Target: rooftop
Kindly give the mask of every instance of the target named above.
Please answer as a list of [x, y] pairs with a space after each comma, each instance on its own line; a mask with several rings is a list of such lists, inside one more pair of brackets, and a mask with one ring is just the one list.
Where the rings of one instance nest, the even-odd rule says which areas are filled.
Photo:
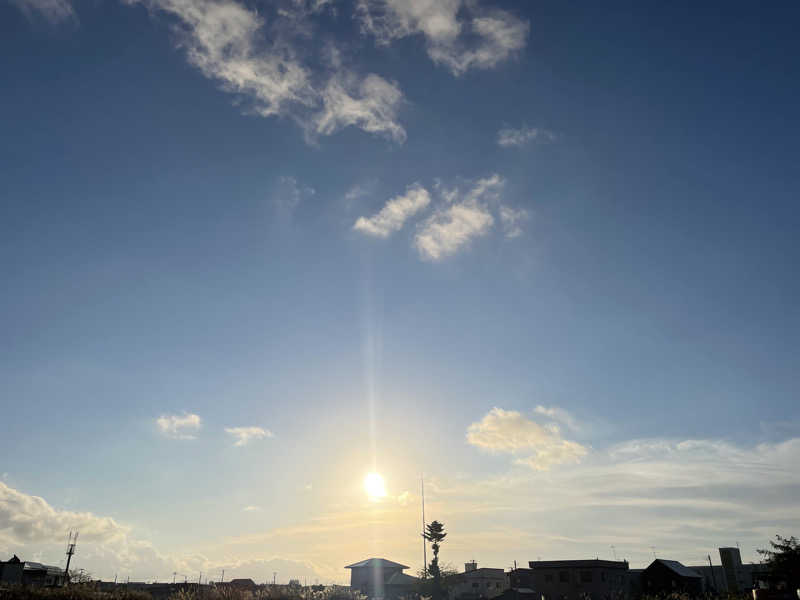
[[651, 565], [659, 562], [680, 576], [694, 578], [702, 578], [701, 575], [677, 561], [661, 559], [655, 559]]
[[407, 569], [410, 567], [382, 558], [370, 558], [344, 567], [348, 569], [369, 567], [382, 569], [393, 568]]
[[529, 561], [529, 565], [531, 569], [564, 568], [609, 568], [628, 569], [628, 565], [627, 561], [614, 561], [595, 559], [586, 559], [584, 560], [566, 560], [544, 561]]

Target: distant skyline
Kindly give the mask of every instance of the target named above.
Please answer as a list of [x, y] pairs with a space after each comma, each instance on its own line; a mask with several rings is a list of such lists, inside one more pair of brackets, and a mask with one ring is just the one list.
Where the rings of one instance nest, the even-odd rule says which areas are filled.
[[0, 52], [4, 85], [0, 100], [0, 398], [0, 555], [63, 565], [67, 531], [81, 530], [73, 565], [104, 579], [171, 580], [173, 574], [237, 577], [348, 583], [347, 563], [380, 556], [421, 569], [420, 475], [425, 474], [427, 518], [446, 524], [443, 563], [503, 567], [544, 559], [625, 558], [639, 568], [657, 556], [702, 565], [720, 546], [738, 546], [749, 563], [774, 535], [800, 535], [800, 403], [798, 399], [800, 324], [797, 76], [800, 65], [797, 3], [524, 3], [505, 0], [10, 0], [0, 3]]

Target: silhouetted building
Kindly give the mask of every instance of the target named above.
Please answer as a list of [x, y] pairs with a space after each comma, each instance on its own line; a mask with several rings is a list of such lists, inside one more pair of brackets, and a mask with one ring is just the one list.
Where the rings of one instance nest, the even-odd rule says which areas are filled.
[[9, 561], [0, 561], [0, 583], [11, 584], [22, 584], [24, 564], [15, 554]]
[[381, 558], [370, 558], [345, 567], [351, 570], [351, 589], [359, 591], [370, 598], [397, 598], [413, 594], [415, 586], [419, 579], [402, 572], [410, 567]]
[[528, 568], [518, 568], [514, 567], [508, 574], [510, 589], [521, 588], [532, 588], [533, 584], [533, 570]]
[[747, 564], [742, 563], [739, 548], [719, 548], [721, 565], [710, 565], [690, 566], [689, 568], [695, 571], [703, 577], [705, 591], [736, 593], [766, 586], [769, 576], [769, 570], [762, 565], [753, 563]]
[[255, 590], [257, 587], [256, 583], [250, 578], [239, 578], [237, 579], [233, 579], [228, 582], [227, 581], [227, 585], [234, 588], [245, 590]]
[[52, 586], [61, 586], [67, 583], [67, 577], [63, 567], [42, 564], [42, 563], [26, 561], [24, 564], [22, 582], [25, 585]]
[[474, 562], [466, 563], [464, 572], [448, 577], [447, 582], [449, 597], [453, 600], [467, 600], [490, 599], [502, 594], [504, 590], [508, 588], [508, 578], [502, 568], [480, 568]]
[[623, 598], [627, 595], [629, 565], [627, 561], [612, 561], [592, 559], [588, 560], [529, 561], [530, 573], [529, 587], [542, 595], [547, 600], [574, 600], [590, 598], [596, 600]]
[[660, 559], [656, 559], [644, 570], [641, 576], [641, 584], [642, 592], [648, 594], [660, 593], [685, 592], [692, 594], [700, 594], [703, 590], [703, 578], [700, 574], [677, 561]]
[[724, 571], [727, 591], [732, 592], [738, 592], [750, 586], [746, 582], [739, 548], [732, 547], [719, 548], [719, 552], [722, 566]]

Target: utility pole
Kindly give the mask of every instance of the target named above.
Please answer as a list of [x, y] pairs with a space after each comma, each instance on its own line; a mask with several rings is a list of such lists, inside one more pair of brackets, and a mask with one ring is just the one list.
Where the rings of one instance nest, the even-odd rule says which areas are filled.
[[173, 572], [173, 582], [171, 583], [175, 584], [176, 580], [176, 577], [177, 573], [175, 572]]
[[424, 474], [421, 474], [421, 492], [422, 514], [422, 527], [423, 549], [423, 578], [427, 578], [427, 567], [426, 544], [427, 541], [425, 537], [426, 529], [425, 511], [424, 496]]
[[276, 578], [277, 572], [273, 572], [273, 586], [277, 585], [276, 584]]
[[613, 553], [614, 561], [617, 561], [617, 557], [614, 545], [611, 545], [612, 553]]
[[708, 559], [712, 580], [715, 591], [717, 591], [717, 586], [714, 573], [713, 566], [711, 558], [709, 553], [708, 558]]
[[656, 547], [652, 546], [650, 547], [655, 561], [656, 559], [657, 561], [657, 557], [655, 552], [655, 548]]
[[224, 575], [225, 571], [223, 568], [221, 577], [220, 582], [221, 583], [225, 582], [224, 581]]

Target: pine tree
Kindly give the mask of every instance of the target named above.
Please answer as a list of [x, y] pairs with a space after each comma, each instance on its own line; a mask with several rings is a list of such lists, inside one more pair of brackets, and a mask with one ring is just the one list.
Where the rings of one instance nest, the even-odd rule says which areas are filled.
[[428, 568], [428, 575], [433, 579], [431, 589], [433, 600], [438, 600], [445, 596], [441, 570], [439, 564], [439, 554], [440, 546], [447, 534], [445, 533], [443, 524], [437, 521], [434, 521], [426, 525], [426, 530], [423, 537], [432, 544], [433, 557]]

